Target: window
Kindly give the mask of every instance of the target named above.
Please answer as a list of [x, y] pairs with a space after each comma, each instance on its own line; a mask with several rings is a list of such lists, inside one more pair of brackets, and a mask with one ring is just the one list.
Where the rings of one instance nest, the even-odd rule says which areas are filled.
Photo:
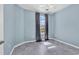
[[45, 15], [41, 15], [40, 13], [40, 35], [42, 40], [46, 39], [45, 38]]

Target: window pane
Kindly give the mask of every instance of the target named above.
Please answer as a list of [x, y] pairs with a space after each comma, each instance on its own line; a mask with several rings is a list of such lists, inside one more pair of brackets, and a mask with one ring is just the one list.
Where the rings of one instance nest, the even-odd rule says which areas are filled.
[[40, 31], [42, 41], [44, 38], [45, 40], [45, 15], [40, 15]]

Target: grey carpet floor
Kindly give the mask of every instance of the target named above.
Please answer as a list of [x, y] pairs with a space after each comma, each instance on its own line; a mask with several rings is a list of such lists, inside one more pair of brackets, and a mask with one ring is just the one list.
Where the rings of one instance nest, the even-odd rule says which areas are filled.
[[49, 41], [38, 42], [34, 42], [26, 43], [15, 48], [12, 54], [15, 55], [78, 55], [79, 53], [79, 49], [77, 49], [75, 48], [64, 44], [56, 41], [54, 40], [47, 40]]

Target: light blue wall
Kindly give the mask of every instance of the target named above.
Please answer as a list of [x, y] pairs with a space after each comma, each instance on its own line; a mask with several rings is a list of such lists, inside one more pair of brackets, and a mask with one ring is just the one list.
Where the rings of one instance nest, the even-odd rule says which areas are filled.
[[4, 5], [4, 42], [5, 40], [4, 47], [4, 54], [10, 54], [10, 53], [12, 49], [15, 44], [14, 44], [16, 37], [16, 35], [15, 30], [16, 32], [15, 28], [16, 22], [14, 12], [14, 5]]
[[24, 38], [24, 13], [25, 13], [23, 8], [22, 8], [17, 5], [15, 5], [15, 12], [16, 18], [15, 16], [16, 22], [16, 39], [15, 44], [18, 44], [25, 41]]
[[25, 18], [24, 23], [24, 36], [25, 40], [30, 40], [28, 41], [32, 40], [35, 40], [35, 13], [30, 11], [26, 11], [25, 9], [24, 14], [24, 20]]
[[48, 37], [51, 38], [53, 37], [53, 32], [52, 34], [53, 30], [53, 16], [52, 15], [48, 15]]
[[48, 31], [49, 36], [49, 40], [51, 38], [54, 38], [55, 30], [55, 26], [56, 28], [55, 23], [55, 13], [48, 15], [48, 29], [49, 33]]
[[79, 5], [72, 5], [68, 7], [63, 10], [60, 11], [55, 14], [56, 20], [55, 18], [56, 22], [56, 30], [55, 33], [56, 31], [55, 36], [61, 40], [71, 44], [73, 44], [77, 46], [79, 46]]
[[7, 5], [9, 4], [5, 5], [4, 6], [4, 25], [5, 23], [4, 28], [4, 35], [5, 33], [4, 38], [5, 42], [4, 47], [4, 54], [10, 54], [10, 53], [14, 46], [18, 44], [26, 41], [35, 40], [35, 14], [36, 13], [25, 10], [17, 5], [11, 5], [13, 4]]

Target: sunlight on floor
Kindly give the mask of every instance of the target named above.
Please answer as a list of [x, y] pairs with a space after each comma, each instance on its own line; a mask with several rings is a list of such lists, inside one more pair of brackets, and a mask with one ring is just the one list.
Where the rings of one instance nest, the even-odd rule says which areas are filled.
[[44, 45], [52, 45], [52, 43], [48, 42], [43, 42]]
[[53, 46], [52, 43], [48, 42], [43, 42], [44, 45], [49, 46], [47, 48], [49, 49], [56, 48], [56, 46]]
[[51, 46], [49, 47], [47, 48], [49, 49], [56, 48], [56, 46]]

